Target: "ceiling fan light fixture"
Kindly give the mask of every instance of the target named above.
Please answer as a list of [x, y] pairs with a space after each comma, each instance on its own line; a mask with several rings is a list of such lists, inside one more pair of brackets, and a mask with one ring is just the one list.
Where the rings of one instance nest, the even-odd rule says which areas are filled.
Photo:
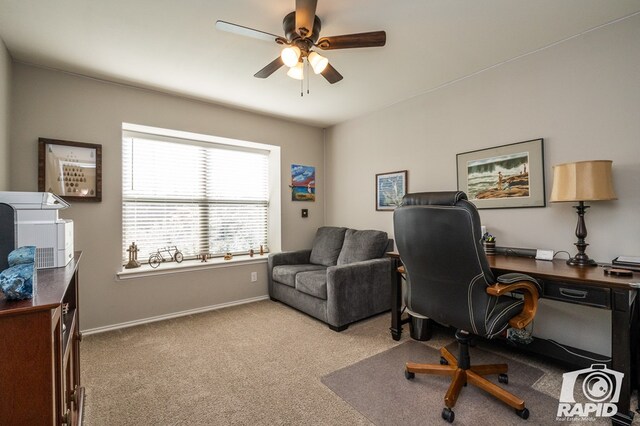
[[311, 65], [313, 69], [315, 74], [320, 74], [325, 69], [328, 64], [328, 59], [314, 51], [308, 54], [308, 60]]
[[291, 67], [290, 68], [287, 73], [288, 76], [294, 79], [299, 80], [303, 80], [304, 78], [303, 62], [298, 62], [295, 66]]
[[300, 49], [296, 46], [288, 46], [282, 50], [281, 55], [281, 59], [283, 60], [284, 64], [291, 68], [296, 66], [299, 60], [301, 53]]

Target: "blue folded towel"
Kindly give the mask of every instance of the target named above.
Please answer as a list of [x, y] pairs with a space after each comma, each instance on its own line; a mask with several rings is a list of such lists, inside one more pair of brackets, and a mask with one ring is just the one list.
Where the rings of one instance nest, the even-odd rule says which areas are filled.
[[35, 291], [36, 284], [35, 265], [35, 246], [23, 246], [11, 252], [8, 257], [10, 268], [0, 272], [0, 289], [5, 295], [7, 299], [16, 299], [18, 300], [32, 298]]
[[8, 256], [8, 260], [9, 266], [14, 266], [20, 264], [24, 264], [35, 263], [36, 246], [23, 246], [10, 252]]

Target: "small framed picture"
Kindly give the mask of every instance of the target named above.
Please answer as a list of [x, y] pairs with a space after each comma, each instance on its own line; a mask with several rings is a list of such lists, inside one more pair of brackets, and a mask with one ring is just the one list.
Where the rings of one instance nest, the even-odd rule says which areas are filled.
[[39, 138], [38, 157], [38, 191], [43, 192], [50, 192], [60, 196], [67, 201], [91, 201], [100, 202], [102, 195], [102, 145], [69, 141]]
[[407, 192], [407, 170], [393, 172], [376, 174], [376, 211], [392, 211], [397, 207], [401, 205], [403, 197]]

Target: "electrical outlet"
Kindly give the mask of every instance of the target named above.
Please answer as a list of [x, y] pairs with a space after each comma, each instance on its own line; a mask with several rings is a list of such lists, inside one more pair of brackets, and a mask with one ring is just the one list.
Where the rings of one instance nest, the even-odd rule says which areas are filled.
[[251, 282], [257, 282], [257, 272], [251, 272]]

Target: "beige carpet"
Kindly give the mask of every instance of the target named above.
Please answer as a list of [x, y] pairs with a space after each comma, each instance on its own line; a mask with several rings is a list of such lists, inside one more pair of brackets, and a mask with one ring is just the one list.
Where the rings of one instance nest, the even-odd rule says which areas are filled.
[[[81, 361], [82, 383], [86, 388], [85, 425], [309, 425], [370, 425], [369, 420], [321, 383], [321, 377], [410, 340], [407, 326], [400, 342], [393, 341], [389, 334], [390, 314], [384, 314], [352, 325], [342, 333], [335, 333], [318, 321], [281, 304], [269, 301], [254, 303], [85, 337], [81, 344]], [[561, 381], [561, 370], [519, 354], [505, 354], [542, 369], [546, 373], [533, 387], [557, 398]], [[440, 331], [427, 344], [435, 349], [452, 341], [452, 336]]]
[[[415, 341], [407, 342], [323, 377], [321, 381], [374, 423], [381, 426], [390, 425], [420, 426], [426, 424], [445, 424], [440, 415], [444, 406], [443, 399], [451, 381], [451, 377], [416, 374], [414, 380], [407, 380], [404, 376], [404, 366], [406, 361], [439, 364], [440, 351]], [[533, 389], [533, 385], [545, 374], [542, 370], [514, 360], [505, 358], [476, 346], [470, 349], [472, 364], [496, 364], [507, 363], [509, 367], [509, 384], [500, 386], [524, 400], [530, 412], [528, 423], [536, 425], [555, 425], [558, 399]], [[473, 386], [466, 386], [462, 391], [454, 408], [456, 425], [480, 425], [498, 423], [505, 426], [522, 424], [522, 419], [515, 414], [514, 409], [500, 402], [485, 392]], [[457, 344], [453, 343], [447, 346], [452, 354], [457, 354]], [[491, 375], [487, 379], [498, 384], [498, 375]], [[589, 424], [608, 424], [605, 420]]]

